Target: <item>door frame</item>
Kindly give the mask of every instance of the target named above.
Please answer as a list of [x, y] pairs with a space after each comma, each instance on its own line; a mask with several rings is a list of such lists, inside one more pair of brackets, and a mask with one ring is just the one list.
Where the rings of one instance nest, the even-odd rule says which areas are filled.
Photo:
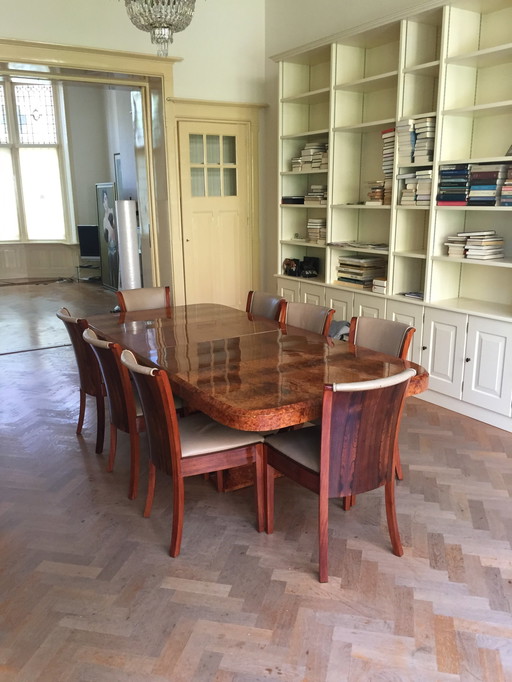
[[[249, 207], [248, 212], [250, 227], [252, 250], [253, 288], [259, 288], [261, 279], [260, 254], [260, 227], [259, 218], [260, 214], [259, 195], [259, 144], [260, 118], [264, 105], [241, 104], [177, 98], [169, 98], [168, 101], [172, 108], [174, 120], [174, 149], [179, 150], [178, 139], [180, 122], [213, 123], [235, 123], [247, 126], [248, 162], [246, 169]], [[174, 198], [179, 197], [175, 205], [171, 206], [172, 224], [180, 225], [180, 229], [172, 230], [171, 237], [175, 276], [181, 266], [181, 275], [175, 278], [176, 287], [174, 293], [176, 304], [185, 304], [185, 268], [182, 220], [180, 175], [181, 160], [177, 151], [175, 171], [174, 175], [178, 183], [178, 191], [173, 193]], [[178, 263], [178, 254], [181, 254], [181, 264]], [[179, 289], [178, 282], [182, 285]]]

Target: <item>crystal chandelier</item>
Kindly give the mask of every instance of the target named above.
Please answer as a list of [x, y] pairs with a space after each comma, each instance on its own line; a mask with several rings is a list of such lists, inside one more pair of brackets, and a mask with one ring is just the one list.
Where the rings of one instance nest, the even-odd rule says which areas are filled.
[[191, 23], [195, 7], [195, 0], [125, 0], [126, 9], [131, 22], [139, 29], [150, 33], [152, 43], [158, 46], [157, 55], [162, 56], [167, 56], [169, 43], [173, 43], [173, 34], [184, 30]]

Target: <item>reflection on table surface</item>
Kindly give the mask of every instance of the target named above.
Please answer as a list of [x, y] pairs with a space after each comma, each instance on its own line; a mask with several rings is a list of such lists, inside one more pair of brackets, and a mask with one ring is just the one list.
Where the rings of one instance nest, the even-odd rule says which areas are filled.
[[418, 365], [295, 328], [264, 319], [253, 319], [245, 312], [215, 304], [199, 304], [158, 310], [96, 316], [89, 318], [89, 324], [101, 336], [132, 350], [142, 361], [166, 370], [170, 375], [173, 389], [192, 406], [205, 412], [225, 425], [248, 430], [261, 430], [293, 425], [320, 417], [323, 387], [325, 383], [353, 382], [384, 377], [398, 373], [408, 366], [414, 367], [418, 373], [410, 383], [410, 395], [427, 389], [428, 373]]

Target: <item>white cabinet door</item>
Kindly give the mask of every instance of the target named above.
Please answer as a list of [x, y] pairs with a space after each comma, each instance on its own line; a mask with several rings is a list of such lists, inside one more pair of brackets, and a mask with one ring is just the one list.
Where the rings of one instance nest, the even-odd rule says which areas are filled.
[[408, 359], [421, 365], [421, 357], [422, 349], [421, 349], [423, 329], [423, 306], [395, 300], [388, 300], [386, 308], [386, 318], [395, 321], [414, 327], [416, 330], [414, 334], [408, 355]]
[[350, 320], [353, 315], [353, 304], [354, 294], [353, 292], [340, 289], [341, 290], [326, 289], [326, 305], [330, 308], [335, 309], [334, 319], [340, 321], [346, 321], [350, 322]]
[[298, 302], [300, 299], [299, 291], [300, 289], [299, 286], [301, 282], [283, 278], [278, 278], [277, 280], [278, 294], [289, 302]]
[[505, 322], [469, 316], [463, 392], [462, 400], [507, 416], [511, 416], [512, 378], [512, 325]]
[[369, 296], [364, 294], [356, 293], [354, 295], [354, 315], [358, 317], [365, 317], [384, 318], [385, 316], [386, 299], [378, 296]]
[[325, 287], [310, 283], [303, 280], [300, 283], [300, 300], [305, 303], [323, 306], [325, 305]]
[[460, 399], [462, 394], [462, 382], [464, 367], [464, 358], [467, 318], [464, 314], [430, 308], [426, 308], [424, 316], [424, 326], [421, 364], [429, 371], [429, 389]]

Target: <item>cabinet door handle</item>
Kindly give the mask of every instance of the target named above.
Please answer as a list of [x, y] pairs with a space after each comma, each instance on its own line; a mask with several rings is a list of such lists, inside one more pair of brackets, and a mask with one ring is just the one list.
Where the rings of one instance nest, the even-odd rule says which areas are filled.
[[467, 357], [465, 359], [466, 364], [467, 363], [471, 361], [471, 358]]
[[427, 346], [422, 346], [422, 349], [423, 351], [427, 349]]

